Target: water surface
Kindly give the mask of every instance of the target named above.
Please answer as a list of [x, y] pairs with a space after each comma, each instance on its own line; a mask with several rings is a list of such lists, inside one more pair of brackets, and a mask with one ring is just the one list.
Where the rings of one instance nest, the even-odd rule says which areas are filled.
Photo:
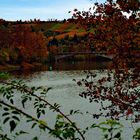
[[[48, 92], [47, 97], [46, 99], [51, 103], [57, 103], [61, 106], [61, 110], [65, 113], [68, 114], [71, 109], [78, 110], [79, 110], [85, 114], [83, 115], [79, 115], [71, 117], [71, 118], [78, 123], [76, 124], [82, 128], [83, 128], [96, 122], [100, 122], [105, 120], [105, 118], [102, 118], [98, 120], [93, 120], [92, 115], [92, 113], [96, 113], [100, 110], [98, 104], [93, 103], [89, 103], [88, 99], [84, 99], [79, 96], [79, 93], [85, 89], [82, 87], [78, 87], [76, 83], [72, 80], [75, 79], [81, 79], [85, 77], [86, 75], [84, 71], [82, 70], [86, 70], [89, 69], [98, 74], [98, 78], [99, 77], [104, 74], [105, 74], [105, 72], [99, 73], [99, 69], [107, 67], [108, 63], [88, 63], [78, 62], [80, 63], [66, 63], [60, 64], [58, 63], [54, 65], [48, 66], [47, 67], [47, 68], [51, 67], [51, 71], [47, 71], [45, 68], [44, 71], [34, 72], [13, 72], [14, 75], [12, 79], [23, 80], [25, 81], [27, 85], [32, 86], [37, 86], [52, 87], [52, 89]], [[42, 133], [36, 128], [35, 130], [31, 130], [29, 126], [29, 125], [24, 123], [25, 119], [26, 118], [21, 118], [22, 122], [18, 127], [31, 133], [29, 134], [31, 135], [24, 135], [16, 138], [16, 140], [29, 140], [33, 137], [37, 135], [39, 136], [40, 134], [40, 140], [55, 140], [56, 138], [51, 137], [46, 133]], [[123, 134], [125, 138], [124, 140], [131, 140], [132, 138], [132, 134], [133, 132], [129, 121], [124, 121], [126, 120], [122, 119], [121, 123], [125, 124], [124, 126], [124, 130]], [[100, 131], [97, 129], [90, 131], [86, 134], [86, 140], [102, 140], [102, 136], [100, 132]], [[46, 116], [43, 116], [42, 119], [46, 120], [49, 125], [53, 126], [56, 115], [56, 113], [54, 113], [47, 111]], [[26, 112], [33, 114], [34, 115], [35, 114], [33, 108], [28, 103]], [[17, 107], [19, 103], [20, 104], [18, 101], [18, 95], [17, 98]], [[5, 131], [7, 131], [7, 127], [5, 125]], [[90, 115], [85, 112], [90, 112], [91, 114], [91, 115]]]

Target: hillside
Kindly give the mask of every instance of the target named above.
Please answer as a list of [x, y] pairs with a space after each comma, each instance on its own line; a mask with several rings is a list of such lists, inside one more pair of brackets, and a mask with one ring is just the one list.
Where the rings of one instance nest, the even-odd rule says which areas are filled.
[[[28, 64], [39, 63], [46, 63], [54, 61], [55, 56], [57, 53], [70, 52], [86, 51], [89, 50], [89, 46], [86, 43], [88, 39], [87, 32], [77, 24], [66, 22], [60, 22], [56, 21], [48, 22], [40, 22], [42, 21], [36, 22], [23, 22], [19, 21], [13, 22], [5, 21], [1, 21], [0, 24], [0, 37], [1, 35], [0, 42], [0, 64], [1, 66], [8, 65], [15, 65], [17, 64], [24, 67], [24, 66]], [[27, 65], [31, 68], [33, 66]]]
[[69, 35], [69, 37], [73, 37], [75, 33], [76, 34], [79, 36], [82, 36], [86, 34], [87, 33], [83, 28], [78, 26], [78, 25], [71, 23], [69, 23], [65, 22], [67, 23], [58, 22], [54, 23], [54, 22], [47, 23], [47, 22], [45, 23], [31, 24], [27, 26], [31, 26], [33, 30], [37, 31], [41, 31], [49, 38], [47, 39], [52, 39], [55, 35], [55, 38], [60, 39], [64, 38], [65, 36]]

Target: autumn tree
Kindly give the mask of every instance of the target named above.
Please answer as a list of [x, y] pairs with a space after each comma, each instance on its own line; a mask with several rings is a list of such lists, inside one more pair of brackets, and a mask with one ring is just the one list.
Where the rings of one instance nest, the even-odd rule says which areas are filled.
[[26, 25], [18, 25], [14, 27], [13, 26], [12, 32], [12, 36], [13, 42], [11, 47], [15, 50], [18, 55], [18, 57], [19, 61], [32, 62], [44, 62], [47, 58], [48, 54], [47, 45], [47, 41], [43, 34], [44, 33], [38, 32], [32, 32], [30, 27], [26, 27]]
[[16, 24], [18, 25], [9, 25], [5, 27], [2, 23], [2, 25], [0, 25], [0, 59], [1, 63], [13, 63], [17, 64], [17, 63], [21, 64], [23, 62], [30, 62], [28, 63], [35, 62], [44, 62], [46, 61], [48, 56], [47, 41], [45, 37], [42, 32], [32, 32], [31, 27], [26, 25]]
[[10, 55], [11, 47], [10, 47], [12, 43], [12, 39], [10, 34], [10, 30], [6, 27], [5, 28], [4, 24], [1, 24], [0, 27], [0, 63], [4, 64], [5, 63], [9, 61], [10, 57]]
[[[94, 7], [94, 12], [90, 7], [89, 11], [78, 11], [76, 8], [73, 15], [75, 22], [83, 26], [87, 30], [94, 26], [94, 30], [89, 36], [89, 44], [92, 42], [97, 52], [103, 52], [107, 55], [113, 55], [112, 65], [108, 69], [108, 74], [100, 79], [96, 80], [96, 74], [88, 73], [87, 77], [81, 81], [76, 82], [80, 87], [81, 85], [85, 86], [86, 90], [79, 95], [88, 99], [92, 102], [92, 101], [101, 103], [101, 110], [107, 110], [107, 114], [103, 114], [107, 117], [116, 118], [118, 119], [122, 116], [126, 116], [127, 119], [133, 114], [133, 121], [138, 122], [140, 119], [140, 95], [139, 97], [140, 89], [139, 91], [140, 83], [140, 43], [139, 45], [140, 39], [140, 21], [139, 14], [140, 2], [136, 0], [132, 1], [130, 0], [126, 1], [122, 0], [115, 1], [111, 0], [107, 0], [104, 4], [100, 4], [96, 3]], [[110, 105], [104, 106], [104, 101], [109, 101]], [[104, 115], [99, 113], [98, 116], [96, 113], [95, 117], [102, 115]]]

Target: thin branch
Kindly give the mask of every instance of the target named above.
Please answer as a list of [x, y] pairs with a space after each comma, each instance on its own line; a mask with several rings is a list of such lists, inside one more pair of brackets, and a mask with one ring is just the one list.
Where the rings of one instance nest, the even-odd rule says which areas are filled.
[[5, 140], [12, 140], [6, 136], [6, 138], [4, 134], [0, 134], [0, 138], [5, 138]]
[[[25, 116], [29, 118], [30, 118], [38, 123], [40, 123], [38, 122], [41, 121], [36, 118], [24, 112], [16, 107], [6, 103], [4, 101], [0, 100], [0, 103], [6, 106], [19, 112]], [[45, 124], [43, 123], [40, 125], [44, 125], [42, 126], [50, 131], [54, 130], [52, 129]], [[57, 137], [61, 140], [65, 140], [59, 136]]]
[[[85, 140], [85, 137], [84, 136], [76, 125], [73, 125], [74, 123], [61, 111], [56, 107], [54, 106], [46, 100], [36, 95], [29, 89], [26, 88], [28, 87], [22, 87], [22, 85], [21, 86], [16, 84], [17, 85], [13, 85], [14, 88], [20, 90], [22, 88], [22, 91], [23, 89], [25, 93], [28, 93], [33, 96], [44, 102], [52, 108], [57, 112], [61, 114], [70, 124], [74, 127], [79, 134], [81, 136], [82, 140]], [[11, 83], [4, 83], [9, 85]]]
[[74, 124], [64, 113], [60, 111], [61, 110], [57, 108], [50, 104], [49, 102], [42, 98], [34, 94], [31, 94], [34, 96], [39, 99], [43, 101], [48, 105], [53, 108], [56, 112], [60, 113], [67, 121], [69, 121], [76, 130], [80, 135], [81, 136], [83, 140], [85, 140], [84, 136], [83, 135], [78, 128], [74, 125], [72, 124]]

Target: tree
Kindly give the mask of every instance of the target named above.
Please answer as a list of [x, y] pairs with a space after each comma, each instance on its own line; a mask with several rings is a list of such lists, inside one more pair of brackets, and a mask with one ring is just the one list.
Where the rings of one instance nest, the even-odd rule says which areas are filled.
[[120, 8], [124, 11], [128, 12], [128, 14], [131, 10], [132, 12], [132, 14], [136, 14], [137, 11], [140, 10], [140, 4], [139, 0], [118, 0], [116, 1], [118, 5], [119, 3]]
[[13, 38], [13, 45], [12, 43], [13, 48], [16, 48], [19, 52], [19, 57], [23, 58], [20, 60], [22, 61], [30, 62], [34, 61], [38, 62], [42, 62], [46, 59], [47, 59], [48, 54], [47, 45], [47, 41], [42, 32], [32, 32], [30, 27], [27, 27], [23, 25], [18, 25], [20, 26], [16, 26], [13, 30], [12, 34]]
[[[40, 130], [44, 130], [45, 133], [47, 129], [48, 131], [52, 136], [56, 137], [61, 140], [68, 139], [74, 140], [79, 139], [76, 137], [80, 137], [81, 140], [85, 140], [83, 133], [76, 125], [68, 116], [79, 113], [78, 109], [77, 111], [72, 110], [71, 109], [70, 114], [66, 115], [60, 110], [60, 106], [56, 103], [52, 104], [48, 101], [47, 102], [46, 96], [47, 92], [52, 88], [36, 87], [28, 87], [24, 82], [20, 81], [14, 81], [10, 82], [4, 82], [2, 87], [0, 87], [0, 91], [3, 95], [3, 99], [4, 100], [0, 99], [0, 107], [3, 111], [2, 116], [4, 119], [2, 123], [4, 124], [7, 123], [9, 124], [11, 134], [12, 132], [14, 133], [15, 128], [16, 128], [20, 121], [21, 116], [26, 118], [26, 123], [32, 124], [31, 125], [31, 129], [32, 129], [37, 126], [38, 126]], [[48, 124], [47, 124], [45, 120], [41, 120], [41, 116], [46, 115], [46, 111], [47, 107], [50, 111], [57, 113], [56, 120], [56, 121], [53, 127]], [[36, 112], [34, 116], [29, 113], [27, 113], [26, 109], [26, 105], [29, 101], [33, 101], [33, 110]], [[23, 109], [20, 109], [20, 107], [16, 105], [16, 101], [13, 97], [15, 96], [15, 91], [17, 91], [21, 94], [19, 99]], [[2, 133], [3, 128], [1, 124], [0, 131], [0, 138], [6, 139], [7, 140], [11, 140], [12, 138], [7, 135]], [[29, 133], [23, 130], [20, 130], [16, 132], [15, 133], [14, 139], [20, 135]], [[38, 139], [38, 135], [34, 138]], [[0, 77], [1, 77], [5, 74], [1, 74]]]
[[7, 27], [3, 26], [2, 24], [0, 27], [0, 50], [1, 50], [0, 54], [0, 58], [3, 63], [11, 63], [20, 64], [25, 61], [30, 63], [33, 62], [40, 62], [42, 63], [46, 61], [48, 56], [47, 41], [47, 40], [43, 34], [42, 32], [34, 32], [32, 31], [32, 27], [26, 26], [28, 25], [22, 25], [19, 24], [15, 25], [10, 25]]
[[[94, 8], [95, 12], [92, 13], [91, 9], [87, 12], [80, 12], [77, 10], [74, 11], [75, 22], [83, 25], [86, 29], [90, 28], [89, 23], [90, 25], [94, 24], [94, 32], [90, 33], [89, 40], [89, 45], [92, 41], [97, 52], [104, 52], [108, 55], [113, 55], [113, 64], [108, 69], [108, 76], [103, 77], [97, 81], [95, 80], [96, 74], [88, 73], [87, 78], [83, 79], [77, 82], [79, 86], [83, 85], [86, 89], [80, 96], [87, 98], [92, 102], [93, 101], [101, 103], [101, 108], [108, 111], [105, 116], [108, 117], [115, 118], [119, 119], [120, 116], [126, 116], [126, 118], [132, 115], [135, 122], [140, 121], [140, 110], [139, 106], [140, 102], [139, 94], [140, 92], [139, 88], [140, 78], [140, 57], [139, 59], [140, 53], [139, 36], [140, 32], [139, 23], [140, 20], [139, 15], [139, 2], [137, 1], [127, 1], [127, 6], [125, 3], [125, 10], [122, 6], [123, 0], [121, 1], [113, 2], [112, 0], [108, 0], [105, 4], [100, 4], [96, 3]], [[107, 106], [103, 106], [104, 101], [109, 101], [111, 104]], [[123, 13], [124, 11], [131, 15], [128, 17]], [[110, 83], [112, 85], [111, 87], [106, 85]], [[131, 5], [132, 2], [135, 5]]]

